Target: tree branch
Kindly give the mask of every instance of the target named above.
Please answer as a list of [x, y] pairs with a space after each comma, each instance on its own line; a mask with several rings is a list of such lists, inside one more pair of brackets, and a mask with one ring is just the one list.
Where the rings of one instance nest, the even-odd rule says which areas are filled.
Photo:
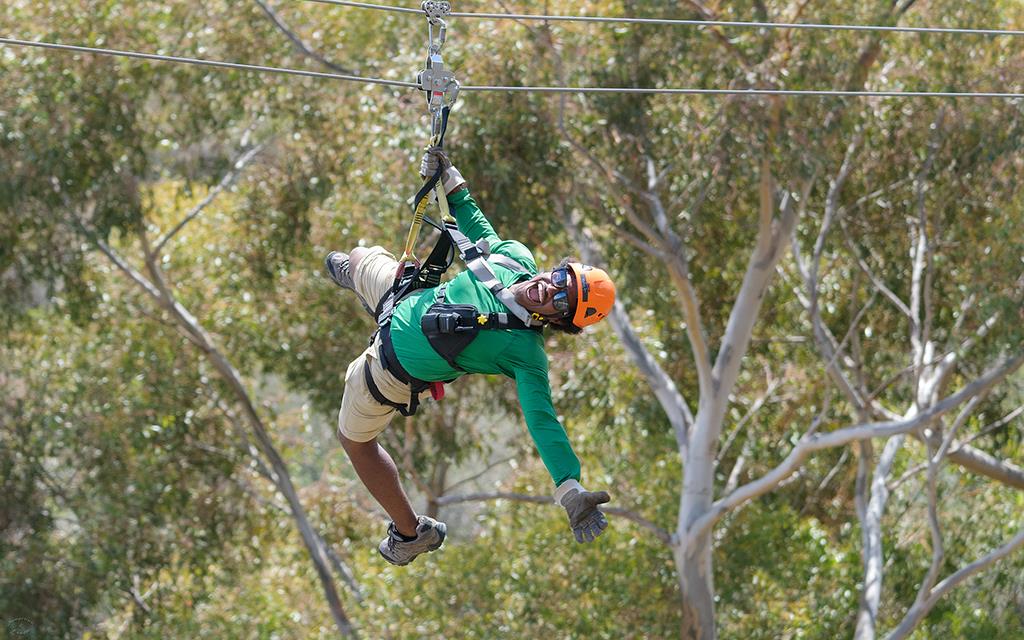
[[743, 415], [717, 452], [714, 467], [716, 468], [738, 434], [743, 428], [763, 407], [782, 383], [783, 378], [776, 378], [768, 383], [769, 385], [765, 392], [755, 401], [744, 415]]
[[147, 280], [125, 262], [99, 238], [92, 238], [104, 254], [160, 305], [167, 309], [175, 320], [195, 338], [194, 342], [233, 393], [263, 453], [267, 456], [276, 479], [276, 487], [285, 496], [298, 529], [320, 579], [322, 588], [338, 630], [343, 636], [358, 637], [357, 632], [344, 610], [331, 575], [319, 536], [312, 527], [291, 480], [287, 466], [276, 449], [238, 372], [223, 353], [216, 346], [212, 337], [189, 311], [176, 300], [165, 279], [144, 230], [139, 229], [139, 238], [145, 255], [147, 267], [153, 280]]
[[358, 74], [358, 70], [351, 70], [336, 64], [311, 48], [289, 28], [270, 5], [264, 0], [255, 0], [257, 3], [276, 27], [287, 36], [297, 50], [328, 68], [342, 74]]
[[[678, 446], [685, 460], [685, 454], [688, 449], [689, 431], [694, 421], [689, 405], [678, 390], [673, 380], [662, 368], [644, 344], [633, 328], [624, 305], [620, 301], [616, 301], [609, 319], [624, 348], [631, 356], [654, 393], [673, 428]], [[555, 205], [563, 223], [570, 232], [579, 248], [584, 259], [591, 264], [604, 264], [598, 245], [594, 240], [565, 209], [564, 203], [560, 198], [556, 198]]]
[[[787, 240], [792, 234], [798, 215], [794, 200], [787, 192], [781, 205], [781, 213], [777, 222], [763, 225], [757, 242], [758, 248], [752, 253], [735, 303], [731, 311], [711, 375], [711, 395], [708, 399], [727, 397], [734, 385], [741, 361], [747, 350], [759, 310], [780, 258], [788, 248]], [[803, 190], [801, 201], [806, 201], [809, 182]], [[717, 440], [718, 433], [708, 433], [708, 437]], [[724, 403], [720, 404], [716, 411], [724, 413]]]
[[515, 460], [515, 456], [508, 456], [490, 463], [482, 470], [472, 475], [452, 483], [445, 488], [445, 493], [446, 493], [462, 485], [475, 481], [496, 467], [509, 462]]
[[[680, 294], [688, 337], [693, 352], [701, 393], [710, 391], [711, 373], [710, 357], [701, 317], [699, 299], [690, 278], [684, 243], [666, 224], [664, 234], [660, 233], [636, 213], [630, 203], [620, 194], [614, 194], [628, 220], [663, 256], [674, 285]], [[657, 194], [639, 187], [620, 171], [603, 163], [585, 146], [573, 137], [565, 124], [566, 95], [560, 96], [557, 126], [563, 138], [608, 182], [616, 182], [645, 200], [655, 220], [664, 215], [664, 208]], [[547, 38], [542, 42], [553, 54], [559, 79], [565, 81], [564, 64], [561, 54], [557, 51], [549, 30], [545, 31]]]
[[1024, 470], [1008, 461], [1001, 460], [984, 451], [975, 448], [966, 444], [959, 444], [948, 453], [949, 460], [970, 471], [1019, 490], [1024, 490]]
[[728, 512], [771, 490], [796, 470], [809, 455], [818, 450], [840, 446], [859, 440], [888, 437], [910, 432], [923, 426], [954, 408], [963, 402], [992, 388], [1024, 364], [1024, 353], [1003, 360], [974, 381], [948, 397], [909, 419], [861, 424], [827, 433], [804, 437], [780, 464], [760, 478], [742, 486], [731, 494], [716, 501], [710, 510], [695, 522], [688, 533], [688, 537], [700, 537]]
[[231, 167], [224, 175], [217, 185], [209, 191], [202, 201], [198, 204], [161, 239], [157, 242], [153, 250], [154, 254], [159, 254], [164, 246], [187, 224], [201, 214], [205, 208], [211, 204], [218, 195], [233, 184], [247, 164], [267, 146], [268, 142], [264, 141], [244, 152], [232, 163]]
[[103, 240], [97, 237], [93, 237], [92, 241], [108, 259], [146, 293], [155, 299], [160, 299], [160, 294], [155, 285], [143, 276], [139, 271], [135, 269], [123, 258]]
[[924, 600], [914, 604], [900, 623], [888, 636], [886, 640], [901, 640], [909, 635], [925, 616], [943, 596], [963, 582], [972, 577], [994, 563], [1006, 557], [1018, 549], [1024, 546], [1024, 528], [1003, 545], [990, 553], [955, 572], [932, 589]]

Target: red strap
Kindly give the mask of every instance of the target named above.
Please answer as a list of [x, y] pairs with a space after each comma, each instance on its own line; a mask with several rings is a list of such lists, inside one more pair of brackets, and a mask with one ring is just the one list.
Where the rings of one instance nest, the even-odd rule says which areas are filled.
[[444, 382], [436, 381], [430, 383], [430, 391], [432, 398], [436, 401], [442, 400], [445, 394]]

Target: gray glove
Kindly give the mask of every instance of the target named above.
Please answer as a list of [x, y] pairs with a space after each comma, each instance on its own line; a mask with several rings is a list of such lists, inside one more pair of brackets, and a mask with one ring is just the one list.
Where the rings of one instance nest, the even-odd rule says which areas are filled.
[[425, 152], [421, 161], [420, 174], [424, 178], [435, 175], [439, 167], [446, 170], [452, 167], [452, 163], [443, 149], [439, 146], [431, 146]]
[[558, 486], [555, 495], [555, 501], [566, 509], [569, 520], [570, 526], [578, 543], [591, 542], [605, 530], [608, 524], [605, 515], [599, 510], [598, 505], [609, 502], [611, 498], [606, 491], [594, 492], [588, 492], [575, 480], [569, 480]]
[[440, 166], [442, 170], [441, 182], [447, 195], [466, 182], [458, 170], [454, 166], [444, 150], [439, 146], [432, 146], [426, 150], [421, 161], [420, 174], [425, 179], [435, 174]]

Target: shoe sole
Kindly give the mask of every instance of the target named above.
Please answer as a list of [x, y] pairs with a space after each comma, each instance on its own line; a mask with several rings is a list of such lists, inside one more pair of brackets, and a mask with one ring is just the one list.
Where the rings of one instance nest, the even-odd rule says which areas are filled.
[[441, 525], [434, 530], [439, 531], [440, 538], [437, 544], [430, 547], [414, 556], [407, 561], [402, 563], [397, 562], [387, 557], [378, 547], [378, 551], [382, 558], [391, 564], [397, 566], [406, 566], [411, 563], [417, 558], [423, 554], [435, 551], [443, 545], [446, 537], [446, 525], [443, 523], [438, 523]]

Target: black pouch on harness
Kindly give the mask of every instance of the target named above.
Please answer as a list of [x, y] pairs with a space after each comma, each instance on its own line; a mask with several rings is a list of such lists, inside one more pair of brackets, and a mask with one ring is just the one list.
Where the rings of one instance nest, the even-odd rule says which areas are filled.
[[474, 305], [437, 303], [430, 307], [421, 319], [421, 329], [432, 347], [453, 369], [462, 370], [455, 362], [458, 356], [475, 338], [480, 330], [477, 320], [479, 312]]

